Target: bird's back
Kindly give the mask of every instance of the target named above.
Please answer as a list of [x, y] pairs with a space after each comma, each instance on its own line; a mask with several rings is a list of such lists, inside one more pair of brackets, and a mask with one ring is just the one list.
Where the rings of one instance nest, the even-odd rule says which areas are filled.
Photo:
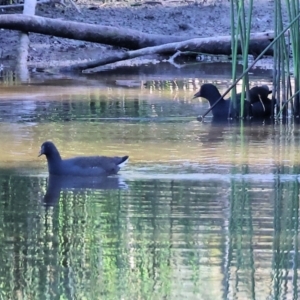
[[116, 174], [128, 159], [128, 156], [120, 157], [95, 156], [94, 156], [89, 156], [85, 157], [76, 157], [62, 160], [61, 173], [64, 174], [88, 176], [107, 175]]

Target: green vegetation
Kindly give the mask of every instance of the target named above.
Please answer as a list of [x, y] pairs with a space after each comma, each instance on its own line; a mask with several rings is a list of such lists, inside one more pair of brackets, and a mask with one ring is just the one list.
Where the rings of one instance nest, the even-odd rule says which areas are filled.
[[[277, 99], [280, 108], [277, 115], [280, 118], [288, 116], [288, 103], [291, 102], [291, 110], [292, 116], [300, 116], [300, 99], [299, 95], [300, 83], [300, 68], [299, 57], [300, 53], [299, 20], [300, 14], [299, 5], [299, 1], [295, 0], [291, 1], [287, 0], [285, 8], [282, 4], [280, 0], [276, 0], [274, 3], [275, 18], [274, 23], [275, 39], [267, 48], [274, 45], [274, 60], [273, 95], [273, 99]], [[244, 91], [248, 92], [248, 86], [249, 82], [248, 73], [250, 69], [261, 57], [263, 53], [258, 56], [249, 68], [248, 65], [248, 48], [250, 36], [251, 20], [253, 1], [249, 1], [248, 12], [247, 16], [245, 12], [244, 0], [231, 0], [231, 17], [232, 39], [232, 74], [233, 86], [225, 92], [227, 93], [232, 87], [232, 99], [235, 99], [236, 92], [234, 87], [239, 80], [243, 79], [241, 114], [239, 116], [243, 118]], [[243, 74], [237, 78], [236, 73], [237, 59], [238, 61], [237, 51], [239, 42], [242, 48]], [[284, 29], [283, 20], [283, 14], [286, 9], [288, 13], [288, 26]], [[293, 73], [293, 81], [291, 78]]]

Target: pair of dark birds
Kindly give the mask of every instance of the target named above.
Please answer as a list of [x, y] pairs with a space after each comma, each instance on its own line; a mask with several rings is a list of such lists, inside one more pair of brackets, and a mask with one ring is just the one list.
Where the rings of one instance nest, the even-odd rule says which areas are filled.
[[[233, 102], [230, 98], [226, 99], [222, 98], [220, 93], [217, 88], [217, 87], [212, 84], [203, 84], [198, 92], [194, 96], [194, 98], [199, 97], [206, 98], [209, 102], [212, 109], [212, 114], [215, 120], [219, 120], [229, 118], [233, 118], [240, 115], [241, 103], [241, 93], [236, 95], [236, 107], [234, 110]], [[252, 87], [249, 91], [249, 98], [244, 103], [244, 117], [263, 118], [269, 118], [274, 112], [276, 102], [268, 98], [269, 94], [273, 93], [269, 89], [267, 85], [265, 85]], [[218, 100], [218, 102], [215, 106], [215, 104]]]
[[[129, 158], [128, 156], [118, 157], [97, 156], [77, 157], [66, 159], [62, 159], [58, 150], [52, 142], [48, 141], [42, 144], [39, 156], [44, 155], [47, 157], [48, 169], [50, 175], [75, 176], [107, 176], [117, 174], [121, 167], [125, 165]], [[211, 84], [203, 84], [198, 92], [193, 96], [206, 98], [212, 107], [219, 99], [219, 102], [213, 107], [212, 112], [214, 118], [220, 119], [227, 118], [231, 115], [239, 114], [240, 110], [240, 104], [241, 94], [237, 94], [237, 111], [234, 112], [231, 99], [226, 100], [222, 98], [217, 88]], [[257, 86], [250, 89], [249, 94], [250, 100], [245, 101], [244, 112], [244, 116], [263, 117], [270, 117], [274, 108], [273, 101], [268, 98], [268, 96], [271, 92], [267, 86]]]

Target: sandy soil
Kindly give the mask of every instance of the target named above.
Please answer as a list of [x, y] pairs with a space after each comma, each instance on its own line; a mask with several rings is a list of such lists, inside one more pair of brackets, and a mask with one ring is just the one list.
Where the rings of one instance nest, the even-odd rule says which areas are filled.
[[[60, 5], [53, 7], [48, 4], [38, 5], [35, 15], [88, 23], [124, 27], [139, 30], [148, 33], [154, 33], [170, 35], [182, 35], [190, 38], [211, 36], [230, 35], [230, 8], [228, 0], [174, 1], [155, 1], [137, 2], [119, 2], [107, 3], [92, 1], [80, 0], [75, 4], [81, 9], [82, 14], [78, 13], [66, 0], [67, 8]], [[30, 65], [39, 66], [63, 65], [97, 57], [115, 49], [109, 46], [36, 34], [30, 33], [31, 44], [28, 61]], [[273, 26], [273, 1], [261, 0], [255, 2], [252, 24], [252, 32], [272, 30]], [[11, 64], [16, 59], [19, 33], [11, 30], [0, 30], [0, 64]], [[1, 11], [0, 13], [21, 13], [21, 9]]]

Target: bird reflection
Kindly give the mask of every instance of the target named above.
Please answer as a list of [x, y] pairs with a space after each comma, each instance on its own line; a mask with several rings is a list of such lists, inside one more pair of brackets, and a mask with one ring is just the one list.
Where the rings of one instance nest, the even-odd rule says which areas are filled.
[[58, 201], [60, 197], [60, 191], [65, 190], [80, 191], [88, 189], [101, 190], [125, 189], [129, 186], [125, 183], [120, 176], [112, 177], [103, 176], [101, 177], [83, 177], [69, 176], [49, 175], [48, 181], [48, 185], [46, 193], [43, 199], [43, 204], [46, 206], [54, 206]]
[[274, 119], [269, 118], [263, 119], [246, 119], [241, 122], [240, 120], [211, 118], [211, 121], [206, 122], [205, 120], [202, 125], [205, 127], [205, 131], [201, 133], [200, 139], [207, 143], [219, 143], [231, 136], [240, 136], [242, 127], [246, 133], [245, 137], [249, 140], [255, 141], [259, 141], [266, 140], [273, 133], [273, 129]]
[[238, 120], [213, 118], [212, 117], [209, 121], [205, 119], [206, 120], [202, 123], [205, 129], [202, 133], [200, 139], [202, 139], [206, 142], [210, 142], [213, 143], [222, 141], [226, 137], [236, 128], [240, 128], [238, 126], [239, 122]]

